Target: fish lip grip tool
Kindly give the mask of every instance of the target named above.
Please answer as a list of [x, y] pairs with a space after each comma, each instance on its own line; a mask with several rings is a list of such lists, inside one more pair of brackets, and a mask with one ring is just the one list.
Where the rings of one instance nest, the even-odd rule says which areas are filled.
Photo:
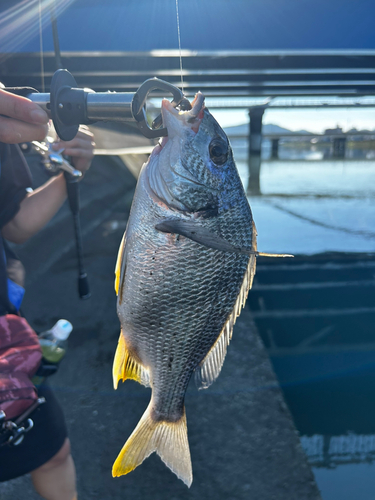
[[131, 107], [132, 114], [137, 123], [139, 128], [144, 136], [148, 138], [155, 138], [167, 136], [168, 134], [167, 128], [161, 128], [162, 121], [160, 113], [158, 116], [153, 122], [151, 128], [148, 123], [146, 113], [146, 101], [149, 94], [154, 90], [162, 90], [171, 93], [173, 97], [171, 104], [176, 108], [184, 98], [184, 96], [181, 90], [173, 85], [165, 81], [155, 78], [146, 80], [138, 89], [133, 96]]
[[85, 88], [78, 88], [76, 81], [69, 71], [61, 69], [54, 73], [51, 83], [50, 93], [43, 93], [31, 92], [26, 95], [29, 99], [42, 107], [53, 121], [57, 133], [62, 140], [67, 141], [73, 139], [78, 131], [79, 124], [90, 124], [100, 120], [111, 121], [135, 121], [144, 136], [151, 139], [167, 135], [167, 129], [162, 127], [162, 121], [158, 116], [150, 128], [147, 120], [146, 111], [146, 101], [151, 92], [157, 90], [169, 93], [174, 98], [171, 102], [174, 107], [178, 106], [184, 98], [182, 91], [168, 82], [155, 78], [146, 80], [135, 93], [127, 92], [98, 92]]

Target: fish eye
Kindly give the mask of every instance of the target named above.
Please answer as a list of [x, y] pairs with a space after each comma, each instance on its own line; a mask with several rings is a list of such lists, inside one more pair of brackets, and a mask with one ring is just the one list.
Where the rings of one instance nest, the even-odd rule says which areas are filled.
[[227, 161], [228, 153], [228, 145], [225, 141], [220, 138], [214, 138], [211, 142], [209, 146], [209, 151], [210, 157], [214, 164], [219, 165], [223, 165]]

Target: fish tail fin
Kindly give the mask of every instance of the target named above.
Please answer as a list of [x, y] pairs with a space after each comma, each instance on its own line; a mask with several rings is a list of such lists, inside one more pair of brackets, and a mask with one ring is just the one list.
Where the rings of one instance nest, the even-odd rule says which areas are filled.
[[166, 465], [189, 487], [192, 485], [192, 469], [190, 453], [187, 435], [185, 408], [183, 414], [179, 420], [175, 422], [157, 421], [153, 420], [151, 410], [151, 404], [150, 404], [133, 432], [125, 444], [118, 456], [113, 466], [112, 473], [113, 477], [121, 476], [130, 472], [143, 462], [150, 454], [156, 451]]

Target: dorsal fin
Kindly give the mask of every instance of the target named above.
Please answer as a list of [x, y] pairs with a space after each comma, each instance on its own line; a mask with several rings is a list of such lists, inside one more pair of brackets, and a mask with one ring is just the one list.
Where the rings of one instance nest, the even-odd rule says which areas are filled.
[[[243, 282], [234, 307], [225, 324], [218, 338], [204, 359], [197, 368], [195, 372], [195, 378], [196, 384], [199, 389], [204, 389], [209, 387], [216, 379], [220, 373], [226, 356], [227, 348], [232, 337], [233, 329], [236, 320], [245, 304], [249, 289], [251, 288], [256, 268], [256, 255], [251, 255], [249, 259], [248, 266], [244, 276]], [[253, 222], [253, 239], [252, 248], [255, 252], [257, 249], [256, 237], [257, 235], [255, 225]]]
[[124, 336], [121, 330], [113, 365], [113, 380], [114, 388], [117, 389], [119, 379], [123, 381], [127, 379], [132, 379], [147, 387], [150, 387], [150, 379], [149, 370], [143, 366], [140, 362], [135, 359], [128, 350]]

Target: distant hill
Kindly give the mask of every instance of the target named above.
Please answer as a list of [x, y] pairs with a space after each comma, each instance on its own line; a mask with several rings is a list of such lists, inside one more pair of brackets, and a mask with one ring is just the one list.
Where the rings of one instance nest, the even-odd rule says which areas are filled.
[[[312, 133], [305, 130], [293, 131], [274, 124], [263, 124], [262, 130], [264, 134], [285, 134], [285, 135], [293, 133], [294, 134], [299, 133], [302, 135], [307, 135]], [[249, 126], [246, 122], [246, 124], [238, 125], [239, 126], [228, 127], [224, 128], [225, 133], [230, 136], [231, 135], [243, 135], [248, 134], [249, 130]]]

